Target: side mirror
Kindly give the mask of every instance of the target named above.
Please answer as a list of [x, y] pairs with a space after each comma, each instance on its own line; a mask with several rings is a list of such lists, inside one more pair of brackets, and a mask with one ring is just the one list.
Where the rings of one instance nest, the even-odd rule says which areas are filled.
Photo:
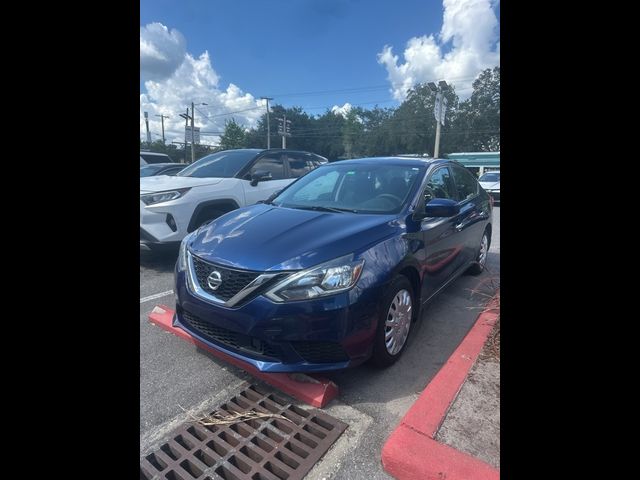
[[435, 198], [435, 199], [428, 201], [425, 206], [425, 211], [424, 213], [425, 217], [451, 217], [456, 215], [460, 212], [460, 207], [456, 201], [449, 199], [439, 198]]
[[272, 176], [270, 172], [261, 170], [260, 170], [253, 172], [251, 175], [251, 180], [250, 184], [253, 186], [257, 186], [257, 185], [260, 181], [271, 180]]

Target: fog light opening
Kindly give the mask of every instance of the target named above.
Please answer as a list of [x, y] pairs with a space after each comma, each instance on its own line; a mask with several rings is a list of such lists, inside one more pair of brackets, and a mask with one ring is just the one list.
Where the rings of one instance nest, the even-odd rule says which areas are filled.
[[167, 213], [166, 222], [170, 228], [173, 232], [177, 231], [177, 225], [172, 215]]

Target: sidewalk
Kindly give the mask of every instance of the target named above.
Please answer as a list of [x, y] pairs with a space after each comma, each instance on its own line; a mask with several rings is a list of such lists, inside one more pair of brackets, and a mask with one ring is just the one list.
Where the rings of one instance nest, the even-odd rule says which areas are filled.
[[388, 439], [382, 450], [382, 462], [386, 471], [398, 479], [492, 480], [499, 480], [499, 362], [499, 327], [496, 335], [492, 334], [495, 325], [499, 320], [499, 302], [498, 308], [481, 313], [474, 325], [443, 367], [428, 385]]

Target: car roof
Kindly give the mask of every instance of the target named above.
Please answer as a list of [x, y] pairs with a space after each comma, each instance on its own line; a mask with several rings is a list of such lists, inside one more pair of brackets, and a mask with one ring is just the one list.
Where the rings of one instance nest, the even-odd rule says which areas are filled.
[[[275, 153], [287, 152], [298, 153], [311, 154], [315, 156], [326, 160], [326, 158], [320, 155], [313, 152], [303, 150], [275, 148], [268, 149], [246, 148], [241, 149], [231, 149], [226, 151], [236, 151], [255, 152], [256, 154]], [[207, 155], [211, 155], [224, 152], [225, 150], [222, 150], [217, 152], [213, 152]]]
[[140, 151], [140, 155], [144, 154], [147, 155], [164, 156], [169, 156], [169, 155], [162, 153], [147, 151]]
[[147, 167], [151, 166], [156, 167], [186, 167], [187, 165], [188, 164], [174, 162], [172, 163], [155, 163], [144, 165], [139, 166], [142, 167]]
[[355, 159], [343, 160], [336, 162], [332, 162], [332, 164], [370, 164], [383, 162], [392, 165], [397, 165], [428, 166], [432, 164], [443, 163], [453, 163], [449, 160], [443, 159], [423, 158], [388, 156], [390, 157], [370, 157]]

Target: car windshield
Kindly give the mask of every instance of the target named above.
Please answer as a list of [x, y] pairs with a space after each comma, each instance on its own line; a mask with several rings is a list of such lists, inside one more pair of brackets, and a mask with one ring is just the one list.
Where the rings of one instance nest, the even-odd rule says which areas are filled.
[[500, 173], [493, 172], [491, 173], [486, 173], [482, 175], [479, 179], [480, 182], [499, 182], [500, 180]]
[[272, 200], [272, 204], [286, 208], [305, 209], [323, 211], [381, 214], [398, 213], [404, 205], [415, 183], [424, 175], [425, 167], [367, 163], [365, 164], [325, 164], [310, 172], [292, 184]]
[[223, 178], [230, 178], [236, 176], [242, 168], [250, 162], [260, 152], [257, 150], [230, 150], [207, 155], [184, 169], [176, 175], [180, 176], [202, 178], [212, 177]]
[[165, 168], [165, 165], [158, 165], [150, 164], [152, 165], [148, 165], [142, 166], [140, 168], [140, 177], [145, 177], [154, 175], [162, 169]]

